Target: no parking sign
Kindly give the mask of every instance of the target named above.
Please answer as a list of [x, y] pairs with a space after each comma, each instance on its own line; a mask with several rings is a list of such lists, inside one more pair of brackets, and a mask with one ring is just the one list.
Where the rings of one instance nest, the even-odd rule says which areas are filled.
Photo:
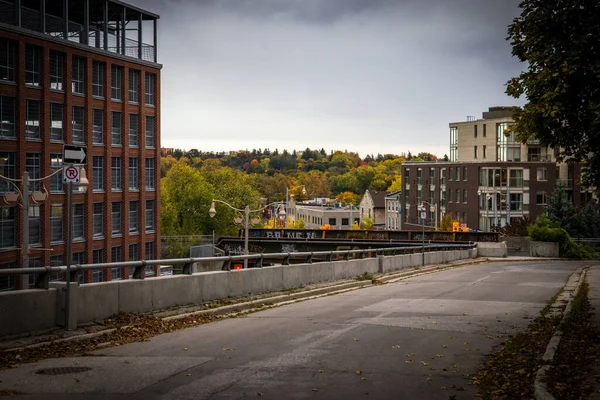
[[63, 169], [63, 182], [66, 183], [79, 183], [80, 181], [80, 167], [78, 166], [68, 166]]

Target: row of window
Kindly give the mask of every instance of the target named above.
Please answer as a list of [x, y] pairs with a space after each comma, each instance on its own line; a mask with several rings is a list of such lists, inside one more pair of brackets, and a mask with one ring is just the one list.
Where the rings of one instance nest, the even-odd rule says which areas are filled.
[[[91, 181], [93, 192], [104, 192], [105, 162], [105, 156], [92, 156], [92, 172]], [[112, 191], [122, 191], [124, 176], [122, 172], [123, 157], [111, 157], [110, 164], [111, 187]], [[138, 157], [128, 157], [128, 188], [133, 191], [139, 190], [139, 179], [140, 169]], [[156, 180], [155, 157], [144, 158], [145, 177], [144, 188], [151, 191], [156, 189]], [[26, 169], [31, 179], [39, 179], [41, 175], [41, 154], [29, 152], [26, 155]], [[5, 160], [4, 164], [3, 175], [12, 179], [16, 178], [16, 157], [15, 152], [0, 152], [0, 159]], [[63, 175], [59, 172], [49, 178], [50, 193], [62, 193], [64, 188]], [[63, 167], [62, 153], [50, 153], [50, 172], [54, 173]], [[1, 179], [0, 184], [0, 194], [14, 190], [7, 180]], [[30, 191], [36, 191], [41, 189], [41, 182], [34, 182], [29, 185]]]
[[[16, 139], [15, 97], [0, 96], [0, 139]], [[25, 113], [25, 136], [27, 140], [41, 140], [40, 123], [40, 100], [27, 99]], [[50, 141], [64, 143], [64, 105], [59, 103], [50, 103], [50, 119], [49, 123], [50, 133]], [[72, 142], [81, 144], [85, 142], [86, 133], [84, 128], [85, 114], [85, 107], [72, 106]], [[104, 132], [105, 128], [104, 119], [104, 109], [92, 109], [92, 144], [101, 145], [105, 144]], [[111, 135], [110, 144], [117, 146], [122, 146], [122, 113], [118, 111], [111, 111]], [[139, 147], [139, 114], [129, 113], [128, 147]], [[145, 116], [145, 148], [155, 148], [155, 116]]]
[[[16, 42], [0, 38], [0, 82], [16, 82]], [[25, 82], [28, 87], [40, 87], [41, 83], [42, 53], [41, 47], [27, 44], [25, 50]], [[65, 54], [51, 49], [49, 57], [49, 88], [53, 90], [64, 91], [65, 75]], [[72, 56], [71, 80], [72, 84], [72, 93], [84, 95], [86, 84], [86, 59], [78, 56]], [[92, 96], [100, 98], [104, 98], [106, 75], [106, 63], [92, 60]], [[115, 101], [123, 101], [123, 81], [124, 67], [111, 64], [110, 98]], [[136, 104], [140, 102], [140, 84], [141, 70], [129, 69], [128, 102]], [[145, 72], [145, 105], [154, 106], [156, 101], [156, 74]]]
[[[9, 248], [16, 246], [16, 229], [15, 206], [1, 206], [0, 211], [0, 248]], [[54, 244], [64, 242], [66, 233], [64, 229], [65, 207], [61, 204], [51, 204], [49, 217], [50, 243]], [[29, 244], [34, 245], [42, 245], [41, 231], [42, 211], [40, 205], [29, 205]], [[85, 216], [83, 203], [74, 203], [72, 207], [72, 216], [71, 227], [74, 242], [85, 240]], [[104, 202], [97, 202], [92, 204], [92, 230], [94, 239], [101, 239], [105, 236], [103, 220], [104, 216]], [[113, 201], [111, 205], [111, 236], [116, 237], [123, 235], [122, 226], [123, 203], [119, 201]], [[139, 201], [133, 200], [128, 202], [129, 216], [127, 227], [129, 234], [139, 234]], [[145, 233], [151, 233], [156, 230], [155, 216], [155, 200], [145, 200]]]

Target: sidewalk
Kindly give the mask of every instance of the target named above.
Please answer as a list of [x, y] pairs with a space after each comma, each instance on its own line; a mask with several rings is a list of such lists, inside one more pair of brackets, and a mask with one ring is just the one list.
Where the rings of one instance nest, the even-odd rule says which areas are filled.
[[[593, 320], [596, 326], [600, 329], [600, 266], [594, 266], [589, 268], [586, 279], [589, 285], [589, 293], [588, 297], [591, 305], [593, 308]], [[595, 383], [596, 391], [588, 399], [600, 400], [600, 360], [596, 360], [596, 365], [592, 374], [593, 375], [588, 378]], [[596, 345], [600, 346], [600, 342]]]

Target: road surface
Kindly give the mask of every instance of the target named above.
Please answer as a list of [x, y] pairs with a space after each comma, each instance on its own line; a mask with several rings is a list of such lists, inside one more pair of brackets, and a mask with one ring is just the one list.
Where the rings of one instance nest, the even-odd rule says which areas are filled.
[[[476, 387], [469, 384], [471, 375], [505, 336], [528, 325], [582, 263], [551, 261], [547, 262], [497, 262], [468, 266], [275, 308], [155, 337], [148, 341], [100, 350], [89, 356], [41, 361], [0, 372], [0, 389], [18, 390], [25, 393], [20, 399], [80, 399], [421, 399], [476, 399]], [[42, 368], [67, 367], [89, 367], [85, 372], [49, 376], [34, 373]]]

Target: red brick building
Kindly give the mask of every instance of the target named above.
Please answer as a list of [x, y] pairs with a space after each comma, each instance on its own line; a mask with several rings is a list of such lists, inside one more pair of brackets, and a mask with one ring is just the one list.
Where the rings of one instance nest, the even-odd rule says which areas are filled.
[[[72, 264], [84, 264], [157, 258], [160, 253], [159, 200], [160, 158], [160, 71], [162, 67], [157, 61], [157, 15], [116, 0], [55, 1], [23, 0], [0, 0], [0, 176], [19, 180], [26, 171], [30, 178], [43, 180], [29, 184], [29, 210], [23, 210], [22, 187], [18, 180], [13, 184], [0, 177], [0, 268], [31, 266], [65, 265], [67, 234], [67, 196], [62, 173], [47, 177], [62, 167], [63, 144], [71, 144], [88, 148], [85, 168], [89, 184], [85, 193], [73, 191], [72, 218]], [[79, 282], [93, 282], [128, 278], [133, 270], [105, 268], [80, 274]], [[22, 289], [31, 285], [31, 280], [0, 277], [0, 290]], [[29, 214], [29, 234], [27, 239], [23, 237], [23, 214]]]

